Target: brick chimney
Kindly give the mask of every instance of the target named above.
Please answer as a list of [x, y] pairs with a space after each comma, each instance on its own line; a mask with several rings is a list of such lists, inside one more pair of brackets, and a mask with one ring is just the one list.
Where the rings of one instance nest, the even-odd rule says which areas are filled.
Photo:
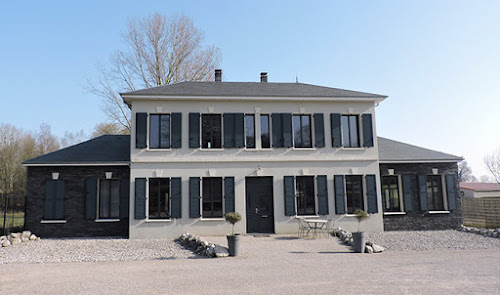
[[221, 82], [222, 80], [222, 70], [220, 69], [215, 69], [215, 81], [217, 82]]
[[267, 72], [261, 72], [260, 77], [261, 82], [268, 82], [268, 79]]

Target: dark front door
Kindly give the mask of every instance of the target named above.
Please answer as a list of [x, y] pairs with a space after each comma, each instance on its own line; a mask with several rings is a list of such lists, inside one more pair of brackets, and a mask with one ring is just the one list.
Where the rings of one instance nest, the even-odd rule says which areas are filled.
[[246, 209], [247, 233], [274, 233], [274, 222], [273, 199], [273, 177], [246, 177]]

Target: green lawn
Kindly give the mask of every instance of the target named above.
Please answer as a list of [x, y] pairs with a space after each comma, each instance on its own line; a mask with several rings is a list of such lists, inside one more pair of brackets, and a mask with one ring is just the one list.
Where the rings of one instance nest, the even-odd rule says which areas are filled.
[[[24, 212], [8, 212], [5, 221], [6, 232], [10, 233], [11, 232], [17, 232], [22, 231], [22, 230], [24, 226]], [[4, 220], [4, 216], [2, 211], [0, 214], [0, 233], [3, 228]]]

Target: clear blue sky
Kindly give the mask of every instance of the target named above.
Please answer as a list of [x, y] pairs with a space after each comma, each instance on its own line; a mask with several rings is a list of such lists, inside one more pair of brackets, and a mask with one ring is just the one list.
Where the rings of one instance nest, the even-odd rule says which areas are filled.
[[297, 75], [301, 82], [389, 95], [376, 109], [378, 135], [465, 157], [478, 177], [487, 173], [482, 163], [483, 156], [500, 147], [500, 1], [215, 1], [142, 1], [5, 1], [0, 7], [0, 84], [1, 90], [0, 123], [10, 123], [26, 130], [36, 130], [42, 122], [50, 123], [56, 135], [62, 136], [65, 131], [92, 130], [97, 123], [104, 121], [100, 99], [85, 91], [86, 80], [97, 75], [96, 64], [99, 60], [106, 64], [111, 53], [124, 46], [120, 39], [128, 18], [145, 17], [157, 11], [164, 14], [183, 13], [193, 18], [196, 26], [206, 33], [206, 44], [214, 44], [222, 50], [222, 67], [225, 81], [258, 81], [260, 71], [268, 71], [270, 82], [294, 82]]

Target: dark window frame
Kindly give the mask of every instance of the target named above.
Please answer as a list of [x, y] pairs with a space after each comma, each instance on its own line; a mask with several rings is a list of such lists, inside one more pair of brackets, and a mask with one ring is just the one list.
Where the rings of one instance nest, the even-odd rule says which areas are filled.
[[[224, 218], [224, 181], [223, 177], [202, 177], [201, 180], [201, 219], [220, 218]], [[221, 195], [215, 195], [216, 192], [214, 186], [217, 185], [216, 181], [220, 182], [220, 186], [219, 190]], [[205, 210], [205, 205], [210, 204], [210, 210]], [[217, 210], [219, 205], [221, 210]], [[216, 213], [220, 211], [220, 214]], [[207, 186], [211, 186], [208, 188]], [[220, 205], [217, 204], [220, 203]]]
[[[313, 148], [312, 123], [311, 119], [313, 117], [309, 114], [292, 114], [293, 143], [294, 148]], [[308, 129], [309, 130], [305, 129], [304, 120], [307, 116], [309, 122]], [[296, 117], [299, 121], [298, 132], [299, 130], [299, 135], [296, 134]], [[309, 144], [304, 143], [305, 139], [307, 140], [307, 133], [309, 134], [308, 138]]]
[[[222, 114], [214, 114], [208, 113], [210, 114], [201, 114], [200, 126], [201, 140], [201, 149], [222, 149], [223, 139], [223, 121], [222, 123], [223, 118]], [[206, 135], [204, 131], [204, 120], [208, 117], [210, 118], [209, 127], [209, 134], [210, 132], [209, 138], [205, 138]], [[220, 123], [219, 123], [218, 129], [213, 127], [217, 124], [214, 124], [214, 117], [218, 117]], [[216, 143], [215, 147], [212, 143]], [[218, 134], [218, 139], [217, 137]]]
[[[382, 188], [383, 204], [384, 212], [402, 212], [401, 200], [402, 196], [400, 189], [400, 177], [397, 175], [383, 175], [382, 178]], [[394, 191], [396, 191], [398, 195], [394, 196]], [[393, 200], [397, 199], [397, 201]]]
[[[120, 219], [120, 179], [114, 178], [106, 179], [98, 179], [97, 202], [97, 220]], [[108, 199], [109, 208], [106, 212], [108, 216], [103, 216], [101, 205], [103, 196], [101, 190], [103, 186], [101, 182], [111, 182], [111, 185], [109, 187], [109, 193], [108, 191], [109, 201]], [[117, 182], [117, 191], [116, 189], [117, 195], [114, 197], [112, 195], [113, 189], [112, 184]], [[113, 197], [116, 198], [117, 208], [112, 208], [113, 204]], [[117, 215], [113, 215], [114, 212]]]
[[444, 193], [443, 186], [442, 175], [427, 175], [427, 182], [426, 186], [429, 211], [445, 211], [445, 203], [444, 199], [445, 195]]
[[[271, 115], [269, 114], [261, 114], [260, 117], [260, 131], [261, 145], [261, 149], [270, 149], [272, 148], [271, 137], [272, 139], [271, 132]], [[262, 124], [264, 117], [267, 122], [267, 139], [264, 137], [266, 136], [263, 132]]]
[[[360, 128], [359, 115], [346, 115], [342, 114], [341, 117], [341, 125], [342, 141], [343, 147], [348, 148], [361, 148], [360, 135]], [[353, 133], [355, 131], [356, 141], [353, 140]], [[347, 120], [347, 126], [344, 120], [345, 117]], [[351, 126], [354, 122], [356, 126]], [[347, 135], [346, 131], [347, 129]]]
[[[172, 130], [172, 117], [170, 113], [154, 113], [149, 115], [149, 132], [148, 145], [149, 149], [170, 149], [172, 144], [171, 140]], [[164, 144], [162, 142], [163, 134], [164, 130], [162, 130], [162, 117], [168, 117], [168, 133], [165, 138], [168, 138], [168, 143]], [[158, 132], [154, 136], [157, 137], [158, 146], [153, 146], [152, 141], [153, 137], [152, 130], [153, 132], [153, 126], [152, 122], [154, 117], [158, 117], [158, 127], [157, 125]]]
[[[256, 135], [255, 137], [256, 131], [255, 118], [255, 114], [245, 114], [245, 122], [244, 120], [245, 128], [245, 148], [250, 149], [256, 149]], [[251, 117], [252, 117], [252, 121], [253, 141], [248, 139], [252, 137], [250, 135], [249, 137], [248, 127], [249, 129], [248, 122], [247, 120]]]
[[[353, 214], [357, 210], [365, 210], [364, 192], [363, 183], [363, 175], [345, 175], [345, 188], [346, 202], [347, 214]], [[354, 191], [356, 189], [355, 185], [359, 185], [358, 190]], [[359, 183], [354, 183], [355, 180], [359, 180]]]
[[[295, 176], [295, 189], [296, 209], [297, 215], [306, 215], [304, 216], [316, 215], [316, 197], [315, 176], [306, 176]], [[305, 188], [305, 193], [300, 191], [301, 188]]]
[[[171, 185], [170, 178], [160, 177], [161, 178], [155, 177], [157, 178], [148, 178], [148, 209], [147, 211], [148, 215], [148, 219], [152, 219], [157, 220], [157, 219], [164, 220], [171, 220]], [[161, 181], [167, 181], [168, 188], [167, 207], [167, 211], [161, 210], [162, 206], [162, 194], [161, 187], [165, 184]], [[157, 191], [156, 202], [156, 216], [152, 215], [151, 208], [152, 208], [151, 204], [152, 196], [152, 186], [154, 181], [157, 181], [156, 187], [157, 185], [156, 193]]]

